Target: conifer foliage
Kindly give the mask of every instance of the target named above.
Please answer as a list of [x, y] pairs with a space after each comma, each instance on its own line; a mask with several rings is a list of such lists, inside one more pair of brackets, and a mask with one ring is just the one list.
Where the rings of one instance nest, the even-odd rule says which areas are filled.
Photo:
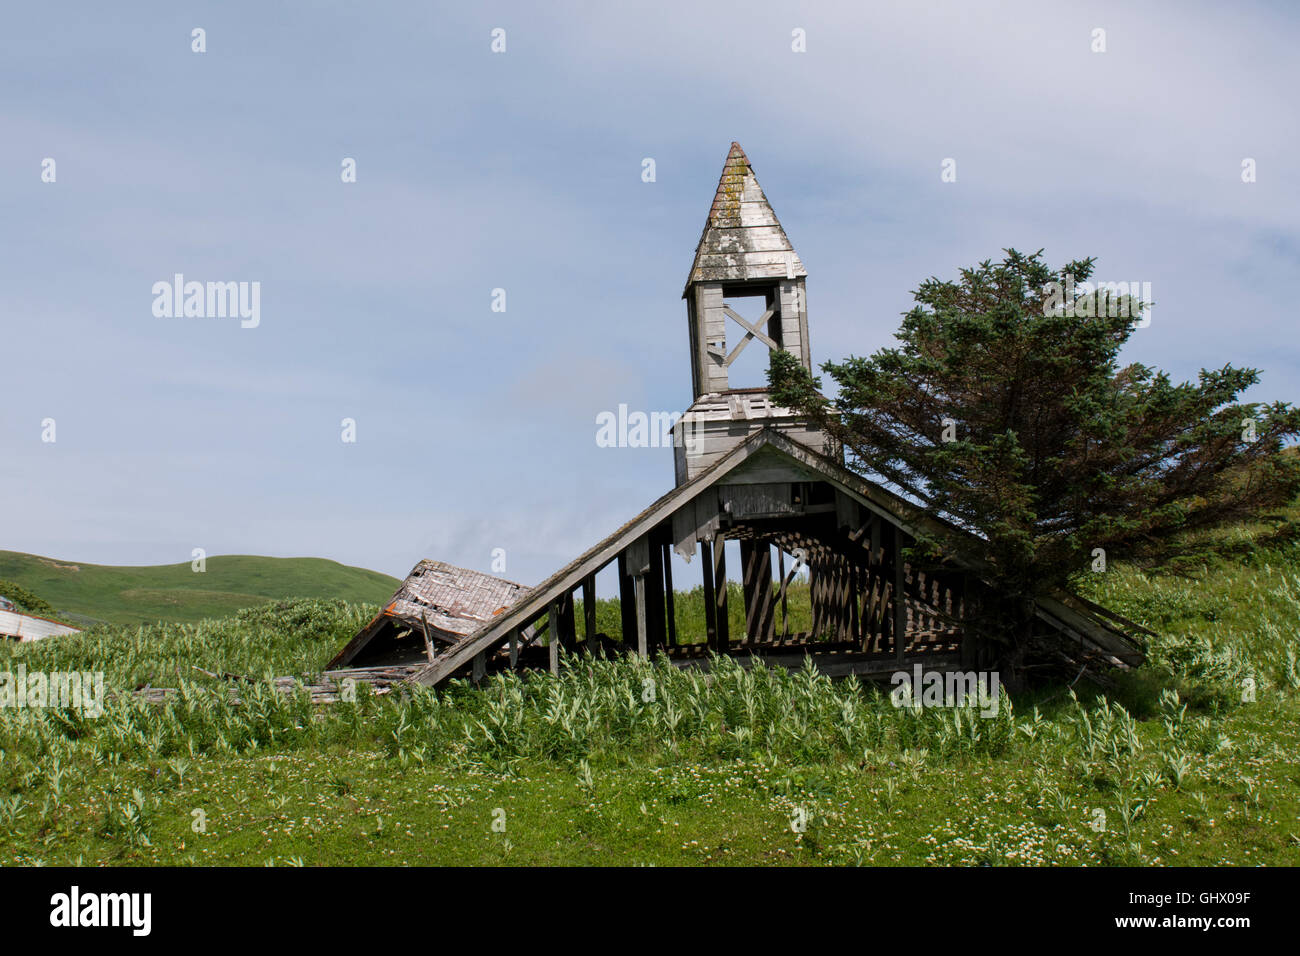
[[[788, 353], [774, 350], [769, 375], [774, 401], [810, 416], [844, 446], [848, 466], [897, 490], [934, 516], [985, 538], [990, 583], [1006, 598], [996, 630], [1014, 651], [1028, 635], [1034, 596], [1061, 587], [1108, 560], [1186, 570], [1231, 547], [1233, 525], [1271, 520], [1275, 531], [1290, 532], [1290, 525], [1274, 512], [1300, 493], [1300, 462], [1283, 447], [1300, 429], [1300, 412], [1286, 403], [1239, 402], [1239, 395], [1259, 381], [1258, 369], [1231, 367], [1201, 371], [1195, 383], [1174, 383], [1167, 374], [1139, 364], [1120, 365], [1119, 354], [1150, 305], [1110, 287], [1091, 288], [1094, 259], [1076, 260], [1052, 271], [1037, 253], [1026, 255], [1009, 248], [1002, 259], [962, 270], [957, 281], [929, 278], [913, 294], [916, 304], [905, 316], [894, 347], [820, 366], [839, 388], [833, 403], [820, 393], [821, 384]], [[928, 540], [912, 551], [913, 558], [945, 543]]]

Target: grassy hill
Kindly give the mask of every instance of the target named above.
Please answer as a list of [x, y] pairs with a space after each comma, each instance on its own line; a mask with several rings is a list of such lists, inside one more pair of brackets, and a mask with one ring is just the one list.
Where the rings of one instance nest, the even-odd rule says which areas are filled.
[[204, 573], [195, 573], [189, 563], [153, 566], [105, 566], [58, 560], [10, 551], [0, 551], [0, 580], [20, 584], [54, 606], [60, 618], [81, 626], [100, 621], [116, 624], [134, 624], [158, 621], [189, 622], [228, 615], [232, 611], [287, 597], [340, 598], [348, 602], [373, 604], [387, 599], [398, 586], [398, 580], [381, 573], [318, 558], [282, 558], [240, 555], [208, 557]]
[[[1086, 581], [1091, 596], [1154, 629], [1147, 661], [1105, 692], [1085, 676], [1000, 697], [996, 714], [956, 707], [896, 708], [880, 687], [723, 661], [708, 675], [633, 658], [563, 667], [560, 674], [499, 675], [478, 689], [460, 680], [438, 690], [376, 696], [320, 707], [259, 680], [239, 685], [240, 702], [228, 697], [229, 685], [191, 668], [253, 676], [315, 673], [373, 613], [373, 607], [322, 599], [276, 603], [201, 622], [103, 627], [82, 635], [25, 644], [0, 642], [0, 671], [103, 671], [104, 710], [99, 717], [62, 708], [0, 707], [0, 865], [490, 864], [699, 865], [725, 864], [1293, 866], [1300, 858], [1300, 544], [1287, 542], [1206, 566], [1195, 579], [1144, 574], [1117, 561]], [[144, 683], [185, 688], [172, 707], [142, 703], [129, 690]], [[696, 619], [695, 597], [684, 592], [676, 603], [680, 625]], [[614, 624], [613, 606], [601, 601], [597, 622]], [[194, 830], [195, 809], [205, 810], [206, 830]]]

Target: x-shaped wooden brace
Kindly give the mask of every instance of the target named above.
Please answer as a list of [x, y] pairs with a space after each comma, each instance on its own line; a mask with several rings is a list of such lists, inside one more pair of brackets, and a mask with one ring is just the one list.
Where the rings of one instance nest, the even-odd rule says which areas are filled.
[[757, 338], [772, 350], [779, 350], [780, 346], [762, 331], [760, 327], [769, 321], [775, 313], [774, 309], [770, 308], [753, 324], [724, 303], [723, 308], [724, 314], [735, 321], [747, 330], [746, 334], [726, 358], [723, 363], [724, 367], [728, 367], [749, 342], [752, 338]]

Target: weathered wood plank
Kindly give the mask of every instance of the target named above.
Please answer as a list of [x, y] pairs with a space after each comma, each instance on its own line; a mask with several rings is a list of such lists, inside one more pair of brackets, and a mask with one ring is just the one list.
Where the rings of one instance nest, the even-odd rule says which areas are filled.
[[894, 598], [894, 648], [896, 661], [901, 665], [905, 659], [905, 649], [907, 641], [907, 620], [904, 559], [901, 552], [905, 545], [903, 531], [895, 525], [893, 530]]
[[674, 597], [675, 593], [672, 579], [671, 546], [665, 543], [662, 552], [662, 562], [664, 571], [666, 603], [667, 631], [667, 638], [669, 646], [674, 646], [678, 643], [677, 638], [675, 607]]
[[584, 639], [588, 642], [594, 642], [596, 635], [596, 609], [595, 576], [591, 575], [583, 579], [582, 590], [582, 597], [584, 616]]
[[560, 615], [559, 602], [554, 600], [550, 603], [548, 615], [548, 636], [549, 666], [552, 674], [558, 674], [561, 642], [559, 621]]
[[716, 637], [715, 650], [719, 653], [727, 653], [730, 644], [729, 635], [728, 596], [725, 556], [725, 537], [720, 534], [715, 537], [713, 548], [713, 584], [715, 603], [715, 633]]
[[707, 647], [716, 648], [717, 644], [716, 603], [714, 587], [715, 577], [715, 566], [713, 560], [713, 549], [711, 540], [700, 541], [701, 553], [702, 578]]
[[750, 641], [770, 642], [774, 636], [774, 616], [773, 611], [771, 549], [767, 543], [742, 540], [741, 545], [741, 557], [746, 610], [746, 638]]
[[633, 576], [636, 625], [636, 642], [637, 652], [643, 657], [648, 655], [648, 634], [646, 586], [646, 574], [639, 574]]

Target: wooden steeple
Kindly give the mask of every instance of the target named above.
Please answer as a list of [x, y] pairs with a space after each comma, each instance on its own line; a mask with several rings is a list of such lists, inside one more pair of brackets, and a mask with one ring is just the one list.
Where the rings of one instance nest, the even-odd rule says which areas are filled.
[[[687, 306], [692, 366], [693, 404], [679, 423], [675, 475], [679, 484], [695, 476], [758, 428], [771, 424], [818, 452], [832, 453], [824, 434], [808, 426], [787, 410], [773, 406], [763, 386], [736, 387], [730, 373], [734, 360], [747, 348], [784, 349], [811, 371], [805, 284], [807, 273], [758, 182], [752, 165], [739, 143], [732, 142], [683, 293]], [[750, 318], [742, 314], [741, 299], [751, 299]]]
[[[988, 670], [1001, 652], [983, 630], [989, 610], [1005, 599], [988, 584], [987, 542], [851, 471], [825, 433], [771, 400], [764, 387], [737, 388], [731, 360], [744, 348], [786, 349], [810, 369], [804, 287], [806, 274], [739, 145], [733, 142], [685, 289], [691, 335], [694, 401], [673, 428], [677, 487], [531, 590], [478, 572], [422, 561], [384, 609], [346, 647], [330, 666], [371, 661], [377, 666], [332, 672], [336, 682], [368, 673], [389, 681], [397, 668], [418, 668], [405, 679], [432, 687], [459, 674], [480, 680], [491, 671], [548, 665], [557, 674], [565, 656], [576, 652], [668, 654], [679, 664], [708, 661], [707, 652], [750, 656], [774, 666], [802, 667], [810, 655], [826, 674], [889, 675], [912, 668], [947, 672]], [[1142, 628], [1064, 590], [1037, 598], [1034, 644], [1073, 664], [1137, 665], [1143, 660]], [[705, 621], [682, 635], [674, 608], [674, 553], [688, 560], [698, 552]], [[620, 642], [597, 630], [596, 580], [607, 569], [618, 578]], [[802, 566], [809, 572], [810, 623], [807, 631], [791, 631], [786, 591]], [[745, 627], [732, 635], [727, 551], [738, 552]], [[945, 543], [942, 558], [913, 561], [908, 552], [920, 540]], [[577, 642], [580, 594], [584, 642]]]

